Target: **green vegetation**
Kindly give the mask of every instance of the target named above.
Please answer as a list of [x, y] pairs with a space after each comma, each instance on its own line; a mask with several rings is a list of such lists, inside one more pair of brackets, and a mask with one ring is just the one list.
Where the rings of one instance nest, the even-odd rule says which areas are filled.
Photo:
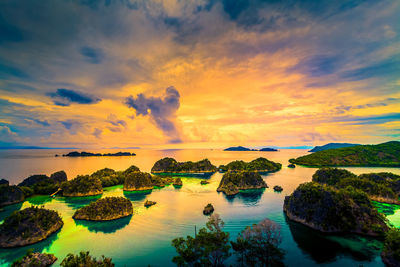
[[131, 201], [123, 197], [105, 197], [92, 202], [88, 205], [81, 208], [76, 211], [73, 216], [74, 219], [88, 220], [99, 221], [112, 220], [128, 216], [133, 214], [133, 207]]
[[89, 252], [85, 252], [81, 251], [78, 255], [68, 254], [61, 263], [61, 267], [78, 267], [82, 266], [89, 267], [111, 267], [116, 266], [112, 263], [112, 259], [102, 256], [102, 258], [98, 260], [90, 255]]
[[240, 192], [238, 190], [256, 189], [265, 188], [269, 187], [267, 185], [258, 172], [246, 171], [239, 171], [237, 172], [233, 171], [229, 171], [223, 175], [217, 190], [219, 192], [223, 192], [227, 195], [234, 195]]
[[36, 252], [34, 254], [33, 249], [29, 249], [24, 257], [13, 262], [11, 266], [12, 267], [27, 267], [31, 266], [38, 267], [43, 267], [52, 265], [57, 259], [53, 254], [41, 253]]
[[0, 226], [0, 247], [14, 247], [27, 245], [38, 242], [48, 237], [48, 236], [62, 227], [63, 222], [59, 214], [55, 211], [37, 207], [32, 207], [22, 210], [13, 212], [10, 216], [6, 218]]
[[182, 182], [181, 178], [176, 178], [173, 183], [174, 186], [177, 187], [182, 187], [183, 186], [183, 182]]
[[385, 264], [390, 267], [400, 266], [400, 229], [392, 228], [387, 232], [385, 236], [384, 246], [381, 256], [382, 254], [382, 259]]
[[100, 179], [102, 186], [102, 187], [115, 186], [113, 185], [123, 184], [124, 180], [124, 177], [121, 172], [117, 172], [112, 169], [106, 168], [99, 170], [91, 174], [91, 178], [92, 177]]
[[195, 237], [189, 236], [186, 239], [182, 237], [172, 240], [172, 244], [175, 248], [178, 254], [177, 256], [173, 257], [172, 261], [179, 266], [194, 266], [198, 267], [203, 266], [223, 266], [224, 261], [230, 256], [229, 233], [223, 232], [222, 230], [224, 223], [217, 214], [210, 216], [205, 228], [201, 228]]
[[158, 202], [147, 200], [144, 202], [144, 206], [147, 207], [149, 207], [154, 205]]
[[333, 187], [313, 182], [301, 184], [290, 196], [286, 197], [284, 203], [284, 210], [289, 219], [299, 222], [317, 230], [324, 232], [339, 233], [345, 232], [376, 236], [381, 236], [387, 229], [386, 221], [383, 215], [379, 214], [366, 194], [362, 191], [349, 186], [345, 188], [337, 189]]
[[21, 202], [25, 199], [23, 190], [17, 186], [10, 186], [5, 184], [0, 186], [0, 207], [3, 206]]
[[[54, 173], [49, 177], [46, 175], [41, 174], [37, 175], [33, 175], [23, 180], [18, 186], [24, 187], [23, 191], [26, 193], [25, 197], [36, 194], [37, 195], [48, 195], [54, 193], [59, 187], [61, 183], [67, 181], [67, 175], [63, 170], [58, 172]], [[26, 188], [29, 188], [34, 192], [32, 193]]]
[[140, 170], [137, 166], [133, 165], [132, 165], [124, 171], [122, 172], [123, 176], [125, 176], [129, 174], [129, 173], [136, 172], [140, 171]]
[[335, 185], [341, 180], [345, 178], [354, 178], [357, 176], [356, 175], [344, 169], [330, 168], [321, 168], [315, 172], [312, 178], [313, 181], [316, 182], [323, 184], [331, 185]]
[[342, 143], [330, 143], [320, 146], [316, 146], [308, 152], [316, 152], [331, 149], [341, 148], [346, 147], [350, 147], [360, 145], [360, 144]]
[[212, 204], [210, 203], [208, 203], [205, 207], [203, 211], [204, 216], [205, 215], [209, 215], [213, 213], [214, 212], [214, 208]]
[[19, 187], [22, 191], [25, 197], [26, 198], [27, 198], [35, 194], [34, 190], [30, 187], [24, 186], [19, 186]]
[[61, 187], [63, 191], [63, 196], [88, 196], [102, 194], [103, 192], [102, 184], [100, 180], [100, 179], [86, 175], [78, 175], [77, 177], [72, 180], [69, 181], [62, 184]]
[[372, 200], [389, 203], [400, 203], [398, 199], [400, 192], [400, 176], [390, 173], [378, 173], [362, 174], [358, 176], [344, 169], [330, 168], [320, 168], [313, 176], [313, 181], [321, 184], [325, 184], [333, 186], [336, 188], [345, 188], [349, 186], [356, 188], [365, 192]]
[[166, 158], [161, 159], [155, 163], [151, 170], [152, 173], [195, 173], [212, 172], [216, 172], [216, 168], [208, 159], [204, 159], [200, 161], [194, 162], [190, 161], [184, 162], [177, 162], [175, 159], [166, 157]]
[[265, 219], [259, 223], [245, 229], [238, 235], [236, 242], [231, 241], [232, 248], [235, 252], [239, 266], [285, 266], [283, 262], [285, 252], [279, 248], [282, 239], [281, 236], [281, 229], [279, 225], [269, 219]]
[[176, 250], [178, 255], [174, 257], [172, 261], [179, 266], [191, 266], [195, 267], [206, 266], [224, 266], [224, 261], [232, 255], [231, 248], [237, 256], [237, 260], [238, 266], [284, 266], [282, 261], [284, 256], [284, 251], [278, 247], [281, 242], [280, 226], [275, 223], [267, 219], [263, 220], [259, 224], [248, 227], [241, 232], [236, 240], [229, 242], [229, 234], [223, 231], [224, 222], [220, 218], [218, 214], [214, 214], [210, 216], [205, 228], [200, 229], [199, 233], [194, 236], [187, 236], [186, 239], [182, 237], [174, 239], [172, 243]]
[[153, 185], [152, 176], [148, 173], [138, 171], [136, 172], [132, 172], [128, 174], [125, 178], [125, 180], [123, 190], [130, 191], [139, 191], [152, 190], [154, 186]]
[[363, 145], [319, 151], [314, 153], [289, 160], [291, 163], [309, 166], [371, 166], [394, 167], [400, 167], [400, 142], [396, 141], [392, 141], [390, 142], [384, 143], [377, 145]]
[[151, 174], [143, 172], [137, 171], [131, 171], [133, 172], [128, 172], [125, 178], [124, 186], [124, 190], [129, 191], [142, 191], [151, 190], [154, 188], [160, 188], [164, 187], [169, 184], [174, 183], [180, 178], [175, 179], [171, 177], [166, 177], [152, 176]]
[[226, 165], [220, 165], [218, 169], [223, 172], [231, 170], [232, 171], [242, 171], [244, 170], [249, 171], [268, 172], [272, 172], [280, 170], [282, 166], [280, 163], [272, 162], [274, 161], [269, 161], [268, 159], [260, 157], [250, 162], [245, 162], [241, 160], [232, 161]]
[[122, 184], [124, 184], [125, 178], [128, 175], [133, 172], [135, 172], [139, 171], [139, 168], [133, 165], [132, 165], [124, 171], [116, 171], [112, 169], [108, 168], [105, 168], [97, 171], [90, 175], [92, 177], [100, 179], [101, 183], [102, 183], [102, 187], [107, 187]]

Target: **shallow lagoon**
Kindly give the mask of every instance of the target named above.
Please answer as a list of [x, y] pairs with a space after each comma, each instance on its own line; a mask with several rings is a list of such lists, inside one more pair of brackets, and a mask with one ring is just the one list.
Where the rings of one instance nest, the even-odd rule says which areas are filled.
[[[171, 261], [175, 251], [171, 244], [172, 239], [179, 236], [193, 235], [195, 224], [197, 228], [203, 227], [207, 219], [201, 212], [207, 203], [212, 203], [225, 222], [225, 231], [230, 232], [232, 239], [248, 225], [258, 222], [266, 217], [275, 221], [281, 225], [283, 238], [282, 247], [287, 253], [285, 261], [288, 266], [312, 266], [320, 264], [335, 266], [384, 266], [379, 255], [382, 242], [356, 236], [324, 236], [301, 225], [287, 221], [282, 211], [284, 196], [289, 194], [301, 183], [309, 181], [316, 169], [300, 167], [293, 169], [286, 167], [289, 158], [305, 154], [306, 150], [284, 150], [277, 152], [228, 152], [217, 150], [129, 150], [138, 154], [136, 157], [104, 157], [74, 158], [54, 157], [54, 155], [68, 152], [56, 150], [21, 150], [7, 151], [0, 151], [0, 164], [1, 176], [9, 179], [11, 183], [17, 183], [31, 174], [38, 173], [48, 174], [63, 169], [67, 172], [69, 180], [78, 174], [89, 174], [96, 170], [106, 167], [122, 170], [133, 164], [148, 172], [156, 160], [166, 156], [175, 157], [178, 161], [209, 158], [214, 165], [224, 164], [236, 159], [250, 160], [263, 156], [283, 164], [281, 171], [263, 176], [270, 188], [264, 190], [242, 193], [232, 198], [215, 191], [222, 176], [219, 172], [211, 176], [209, 185], [200, 185], [200, 178], [182, 178], [183, 187], [178, 189], [171, 186], [145, 193], [123, 192], [121, 185], [107, 188], [102, 196], [124, 196], [130, 199], [135, 207], [133, 216], [109, 222], [94, 222], [76, 221], [71, 218], [75, 210], [99, 197], [73, 198], [56, 197], [54, 200], [46, 196], [33, 197], [22, 203], [6, 207], [0, 214], [0, 222], [13, 211], [33, 205], [43, 205], [47, 208], [59, 211], [64, 221], [64, 226], [59, 232], [48, 239], [34, 245], [13, 249], [0, 249], [0, 265], [7, 266], [15, 259], [25, 254], [27, 249], [32, 248], [36, 250], [55, 254], [59, 259], [54, 266], [58, 266], [67, 253], [77, 253], [82, 250], [87, 250], [99, 258], [102, 254], [113, 258], [113, 262], [118, 266], [174, 266]], [[393, 224], [400, 227], [400, 210], [398, 205], [378, 205], [380, 210], [386, 213]], [[363, 173], [388, 171], [400, 174], [400, 168], [346, 168], [357, 174]], [[157, 205], [147, 208], [142, 205], [146, 199], [157, 201]], [[273, 185], [280, 185], [285, 189], [280, 193], [273, 192]]]

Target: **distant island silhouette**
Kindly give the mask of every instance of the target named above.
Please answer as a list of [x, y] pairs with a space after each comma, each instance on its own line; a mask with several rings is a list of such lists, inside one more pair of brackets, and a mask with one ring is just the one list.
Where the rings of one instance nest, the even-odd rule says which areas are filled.
[[[105, 154], [99, 153], [95, 153], [87, 152], [83, 151], [83, 152], [74, 151], [72, 152], [67, 153], [69, 154], [64, 154], [61, 156], [66, 157], [81, 157], [100, 156], [133, 156], [137, 155], [135, 153], [127, 152], [108, 153], [103, 153]], [[57, 157], [60, 155], [54, 155]]]
[[252, 149], [245, 147], [241, 146], [237, 146], [235, 147], [230, 147], [223, 150], [226, 151], [278, 151], [278, 150], [274, 148], [264, 147], [266, 148], [256, 149]]

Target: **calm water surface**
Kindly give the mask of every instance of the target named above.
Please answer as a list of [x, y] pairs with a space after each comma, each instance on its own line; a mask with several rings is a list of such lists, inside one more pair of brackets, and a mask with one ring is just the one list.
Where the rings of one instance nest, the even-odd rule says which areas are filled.
[[[71, 218], [75, 210], [97, 199], [99, 197], [73, 198], [56, 197], [54, 200], [46, 196], [32, 197], [21, 203], [5, 207], [4, 211], [0, 212], [0, 223], [13, 211], [35, 205], [43, 205], [47, 208], [57, 210], [63, 218], [64, 225], [58, 233], [39, 243], [21, 248], [7, 249], [0, 249], [0, 266], [7, 266], [14, 260], [24, 255], [27, 249], [55, 254], [59, 259], [55, 264], [56, 267], [68, 253], [78, 253], [83, 250], [88, 250], [95, 256], [105, 255], [112, 258], [114, 263], [118, 266], [174, 266], [171, 261], [176, 252], [171, 245], [171, 240], [176, 237], [194, 234], [194, 226], [203, 227], [208, 219], [201, 214], [206, 203], [212, 203], [225, 222], [225, 231], [229, 232], [232, 239], [245, 227], [258, 222], [265, 218], [273, 220], [282, 226], [283, 241], [281, 247], [287, 251], [285, 261], [288, 266], [312, 266], [321, 264], [329, 266], [383, 266], [380, 256], [381, 242], [356, 236], [324, 236], [301, 225], [287, 221], [282, 211], [284, 197], [289, 194], [301, 183], [310, 181], [316, 169], [303, 167], [287, 168], [288, 159], [306, 154], [306, 150], [282, 150], [278, 152], [228, 152], [217, 150], [123, 150], [137, 153], [136, 157], [98, 157], [76, 158], [53, 157], [54, 155], [70, 152], [61, 150], [0, 150], [0, 178], [6, 178], [13, 184], [18, 183], [31, 174], [50, 174], [56, 171], [65, 170], [70, 180], [79, 174], [88, 174], [105, 167], [122, 170], [133, 164], [139, 167], [143, 171], [150, 171], [155, 161], [165, 156], [173, 157], [179, 161], [209, 159], [214, 165], [225, 164], [235, 159], [252, 160], [260, 156], [282, 163], [284, 167], [278, 172], [263, 176], [270, 188], [260, 191], [245, 193], [229, 198], [215, 191], [222, 176], [219, 172], [211, 176], [209, 185], [200, 185], [200, 178], [182, 178], [183, 187], [177, 190], [172, 186], [153, 190], [150, 194], [136, 193], [124, 193], [121, 186], [107, 187], [102, 196], [124, 196], [132, 201], [134, 208], [133, 216], [109, 222], [92, 222], [76, 221]], [[400, 206], [377, 203], [379, 210], [386, 213], [391, 223], [400, 228]], [[400, 168], [346, 168], [356, 174], [387, 171], [400, 174]], [[146, 199], [157, 201], [157, 205], [147, 208], [142, 206]], [[284, 189], [282, 193], [277, 193], [272, 190], [273, 185], [281, 185]], [[106, 150], [100, 152], [118, 152], [111, 150]], [[233, 256], [229, 263], [234, 263]]]

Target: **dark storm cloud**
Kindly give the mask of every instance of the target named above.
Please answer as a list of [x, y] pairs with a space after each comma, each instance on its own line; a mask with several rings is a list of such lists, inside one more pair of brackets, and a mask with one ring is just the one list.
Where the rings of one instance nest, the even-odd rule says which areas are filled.
[[85, 104], [93, 104], [97, 103], [102, 100], [101, 99], [94, 96], [73, 90], [61, 88], [58, 88], [56, 92], [48, 93], [47, 95], [51, 97], [53, 100], [54, 104], [61, 106], [68, 106], [72, 103]]
[[174, 123], [175, 116], [176, 112], [179, 108], [180, 104], [180, 94], [172, 85], [165, 90], [165, 95], [162, 97], [148, 97], [143, 94], [138, 94], [136, 97], [130, 96], [125, 99], [125, 103], [127, 106], [136, 110], [136, 115], [150, 116], [153, 122], [170, 138], [170, 142], [180, 142], [179, 133]]
[[91, 48], [93, 47], [83, 46], [85, 47], [81, 47], [80, 52], [83, 57], [84, 55], [85, 60], [89, 63], [94, 64], [99, 64], [103, 61], [104, 55], [103, 51], [101, 49]]

